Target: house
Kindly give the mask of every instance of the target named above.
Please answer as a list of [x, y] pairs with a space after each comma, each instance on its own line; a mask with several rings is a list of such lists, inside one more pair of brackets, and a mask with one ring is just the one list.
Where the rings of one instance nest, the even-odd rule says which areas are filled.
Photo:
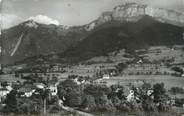
[[101, 78], [95, 80], [94, 79], [93, 84], [97, 85], [95, 84], [99, 85], [97, 84], [102, 85], [106, 85], [108, 83], [105, 81]]
[[76, 85], [80, 85], [82, 83], [77, 79], [79, 78], [76, 78], [72, 80], [76, 83], [78, 84]]
[[14, 82], [18, 82], [18, 81], [22, 83], [25, 81], [25, 80], [18, 78], [15, 77], [15, 74], [3, 74], [5, 75], [0, 75], [0, 82], [3, 83], [1, 82], [6, 82], [10, 84]]
[[138, 62], [137, 60], [137, 64], [142, 64], [143, 62], [143, 60], [141, 58]]
[[34, 86], [39, 89], [44, 89], [45, 88], [45, 84], [41, 83], [34, 83]]
[[127, 101], [130, 102], [134, 101], [135, 95], [134, 96], [134, 91], [132, 90], [130, 90], [130, 92], [128, 96], [127, 97]]
[[48, 87], [46, 87], [50, 90], [51, 96], [56, 96], [58, 92], [57, 86], [58, 86], [60, 82], [58, 81], [59, 82], [51, 81], [48, 83]]
[[152, 90], [148, 90], [147, 93], [148, 96], [151, 96], [152, 95], [154, 91]]
[[31, 85], [26, 85], [22, 87], [18, 90], [18, 94], [22, 97], [31, 97], [33, 93], [34, 93], [36, 89], [35, 86]]
[[4, 99], [5, 99], [7, 95], [10, 91], [6, 88], [0, 88], [0, 102]]
[[51, 69], [47, 69], [47, 72], [64, 72], [64, 71], [61, 65], [54, 65], [54, 67], [53, 65]]
[[51, 85], [47, 88], [50, 90], [52, 96], [56, 96], [58, 91], [57, 86], [55, 85]]
[[102, 78], [105, 79], [110, 79], [110, 75], [108, 74], [104, 74]]
[[13, 90], [13, 89], [11, 85], [7, 85], [9, 86], [6, 86], [6, 89], [9, 91]]

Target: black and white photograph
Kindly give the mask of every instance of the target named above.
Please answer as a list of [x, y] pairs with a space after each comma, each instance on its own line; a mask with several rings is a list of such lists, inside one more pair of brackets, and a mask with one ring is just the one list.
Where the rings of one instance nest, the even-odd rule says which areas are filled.
[[184, 0], [0, 0], [0, 116], [184, 116]]

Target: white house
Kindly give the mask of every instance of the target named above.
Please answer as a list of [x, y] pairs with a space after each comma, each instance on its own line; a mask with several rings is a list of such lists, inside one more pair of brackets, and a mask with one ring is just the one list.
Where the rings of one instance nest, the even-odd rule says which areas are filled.
[[45, 87], [46, 86], [42, 83], [34, 83], [35, 87], [39, 89], [44, 89]]
[[148, 90], [147, 93], [148, 96], [151, 96], [154, 91], [152, 90]]
[[7, 95], [10, 91], [8, 89], [4, 88], [0, 88], [0, 101], [1, 103], [2, 99], [5, 99]]
[[130, 92], [128, 96], [127, 97], [127, 101], [130, 102], [134, 101], [135, 96], [134, 95], [134, 91], [132, 90], [130, 90]]
[[57, 86], [53, 85], [50, 85], [49, 88], [50, 91], [52, 96], [56, 96], [58, 91]]
[[25, 92], [25, 96], [27, 97], [31, 97], [32, 95], [35, 91], [36, 90], [30, 90], [32, 91]]
[[7, 88], [6, 89], [9, 91], [13, 90], [13, 88], [9, 85], [5, 87]]
[[36, 90], [31, 88], [25, 87], [23, 87], [18, 90], [18, 91], [21, 95], [21, 97], [31, 97], [32, 95], [35, 91]]
[[78, 78], [76, 78], [73, 80], [76, 84], [77, 82], [77, 86], [78, 85], [82, 84], [78, 81]]
[[103, 77], [103, 79], [110, 79], [110, 75], [108, 74], [104, 74]]

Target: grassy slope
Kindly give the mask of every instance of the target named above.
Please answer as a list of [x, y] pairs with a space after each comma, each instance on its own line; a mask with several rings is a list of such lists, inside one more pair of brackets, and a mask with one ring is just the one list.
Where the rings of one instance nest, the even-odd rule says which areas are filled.
[[142, 48], [146, 48], [150, 46], [164, 45], [169, 46], [176, 44], [184, 44], [184, 40], [182, 39], [183, 29], [183, 28], [171, 25], [158, 22], [149, 17], [146, 16], [137, 22], [121, 22], [123, 23], [112, 22], [103, 25], [95, 30], [85, 39], [81, 42], [75, 47], [72, 47], [66, 51], [61, 56], [72, 62], [84, 60], [97, 56], [104, 56], [111, 52], [125, 48], [127, 52], [131, 52], [137, 49]]

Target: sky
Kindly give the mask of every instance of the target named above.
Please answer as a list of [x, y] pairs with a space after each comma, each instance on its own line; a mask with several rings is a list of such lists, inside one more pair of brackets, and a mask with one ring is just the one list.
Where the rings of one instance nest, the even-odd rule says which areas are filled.
[[26, 20], [31, 19], [37, 20], [38, 22], [44, 20], [45, 24], [49, 22], [53, 24], [60, 25], [68, 25], [66, 26], [81, 25], [86, 24], [96, 19], [102, 12], [111, 10], [116, 6], [125, 2], [135, 2], [143, 4], [147, 4], [156, 7], [171, 9], [177, 10], [181, 12], [184, 12], [184, 0], [0, 0], [1, 5], [0, 16], [1, 24], [1, 28], [8, 28], [18, 24]]

